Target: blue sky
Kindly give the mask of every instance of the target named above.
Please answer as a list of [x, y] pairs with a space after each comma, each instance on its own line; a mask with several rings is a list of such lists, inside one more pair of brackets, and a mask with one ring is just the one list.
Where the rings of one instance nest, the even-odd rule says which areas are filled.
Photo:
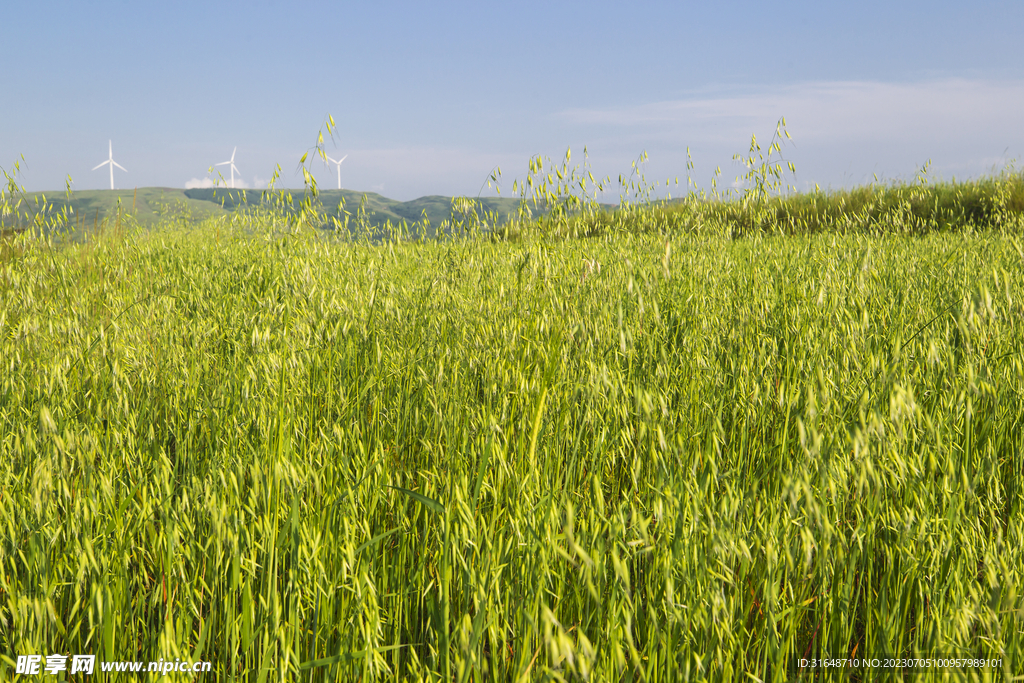
[[[428, 194], [477, 194], [493, 167], [501, 166], [505, 195], [536, 153], [560, 160], [570, 146], [578, 162], [586, 145], [595, 175], [616, 178], [646, 149], [648, 180], [686, 179], [686, 147], [692, 151], [695, 181], [706, 187], [717, 166], [727, 187], [741, 171], [731, 155], [747, 151], [751, 133], [766, 144], [782, 115], [793, 139], [782, 150], [796, 166], [796, 187], [842, 187], [882, 179], [909, 179], [929, 159], [933, 177], [975, 177], [1024, 156], [1024, 60], [1020, 55], [1024, 2], [882, 2], [543, 3], [524, 0], [516, 3], [447, 2], [143, 3], [11, 3], [0, 23], [6, 66], [0, 73], [0, 167], [8, 170], [24, 154], [19, 180], [29, 190], [61, 190], [69, 173], [75, 189], [109, 188], [108, 169], [90, 170], [107, 158], [108, 139], [113, 141], [116, 187], [183, 186], [206, 182], [209, 166], [228, 159], [237, 145], [236, 164], [247, 187], [262, 187], [280, 163], [283, 187], [299, 187], [298, 159], [314, 142], [328, 113], [335, 117], [339, 134], [327, 153], [348, 156], [342, 167], [342, 186], [405, 200]], [[311, 168], [324, 187], [336, 187], [336, 171], [317, 162]]]

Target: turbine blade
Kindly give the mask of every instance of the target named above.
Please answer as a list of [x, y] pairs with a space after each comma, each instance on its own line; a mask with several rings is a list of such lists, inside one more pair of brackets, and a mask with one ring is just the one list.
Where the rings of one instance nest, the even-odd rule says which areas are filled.
[[93, 168], [92, 170], [97, 170], [103, 166], [108, 164], [109, 162], [110, 164], [110, 160], [106, 161], [105, 161]]
[[337, 163], [340, 165], [340, 163], [344, 161], [347, 157], [349, 155], [346, 155], [340, 159]]
[[215, 166], [225, 165], [230, 164], [233, 162], [229, 160], [224, 162], [216, 163]]
[[111, 159], [111, 163], [115, 166], [126, 172], [128, 171], [122, 166], [116, 162], [112, 160]]

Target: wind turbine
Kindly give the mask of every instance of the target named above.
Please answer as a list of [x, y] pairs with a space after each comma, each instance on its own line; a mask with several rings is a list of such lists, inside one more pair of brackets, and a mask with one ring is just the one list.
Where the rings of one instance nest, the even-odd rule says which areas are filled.
[[114, 191], [114, 180], [113, 169], [115, 165], [122, 170], [128, 172], [122, 166], [113, 160], [112, 155], [112, 141], [108, 140], [109, 152], [108, 160], [103, 162], [92, 169], [94, 171], [105, 165], [110, 165], [110, 189]]
[[335, 160], [329, 156], [326, 157], [331, 162], [337, 164], [338, 176], [338, 190], [343, 189], [341, 188], [340, 167], [341, 163], [346, 159], [348, 155], [346, 155], [339, 160]]
[[233, 151], [231, 159], [227, 161], [216, 164], [214, 166], [226, 165], [230, 165], [231, 177], [230, 184], [230, 188], [234, 189], [234, 173], [238, 170], [234, 163], [234, 159], [237, 148], [236, 146]]

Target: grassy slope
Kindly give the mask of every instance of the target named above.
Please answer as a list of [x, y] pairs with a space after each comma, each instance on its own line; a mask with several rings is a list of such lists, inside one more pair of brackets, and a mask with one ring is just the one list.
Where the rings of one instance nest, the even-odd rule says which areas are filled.
[[731, 224], [733, 234], [739, 234], [758, 229], [789, 234], [846, 231], [877, 233], [887, 232], [920, 233], [936, 230], [992, 229], [1024, 218], [1024, 173], [1008, 169], [1000, 174], [962, 182], [935, 182], [878, 184], [837, 191], [802, 193], [772, 198], [761, 204], [741, 200], [692, 202], [685, 199], [675, 200], [669, 204], [668, 213], [685, 222], [699, 217], [703, 220]]

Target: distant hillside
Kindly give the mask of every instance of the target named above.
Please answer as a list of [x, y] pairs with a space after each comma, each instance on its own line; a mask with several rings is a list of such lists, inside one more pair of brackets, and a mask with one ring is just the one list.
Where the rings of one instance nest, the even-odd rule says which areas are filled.
[[[174, 216], [188, 220], [198, 220], [216, 215], [226, 215], [243, 205], [253, 205], [262, 202], [263, 191], [256, 190], [149, 188], [133, 190], [89, 190], [73, 192], [69, 201], [62, 192], [46, 193], [26, 193], [20, 216], [7, 219], [5, 227], [23, 227], [28, 217], [35, 214], [45, 198], [51, 212], [60, 213], [66, 205], [71, 208], [76, 232], [97, 228], [115, 219], [119, 201], [122, 215], [131, 214], [141, 225], [150, 225], [164, 217]], [[354, 220], [363, 198], [368, 223], [380, 227], [389, 221], [394, 224], [404, 221], [410, 224], [420, 222], [425, 215], [434, 229], [451, 216], [452, 197], [432, 195], [405, 202], [395, 200], [370, 192], [364, 193], [352, 190], [321, 190], [319, 200], [323, 209], [330, 213], [338, 213], [340, 203], [344, 200], [344, 208]], [[476, 199], [481, 211], [498, 213], [503, 220], [516, 210], [519, 199], [489, 197]], [[302, 190], [292, 190], [293, 206], [299, 205], [303, 196]]]
[[67, 207], [71, 209], [72, 221], [76, 234], [101, 227], [116, 219], [116, 211], [119, 201], [122, 215], [133, 215], [142, 225], [149, 225], [166, 216], [181, 215], [192, 220], [225, 213], [224, 209], [211, 202], [194, 199], [187, 197], [184, 190], [172, 188], [139, 188], [135, 190], [86, 190], [73, 192], [69, 200], [63, 192], [46, 192], [26, 193], [18, 216], [9, 218], [5, 222], [5, 227], [17, 227], [39, 211], [45, 201], [48, 213], [60, 213]]
[[[325, 210], [331, 213], [338, 213], [340, 204], [344, 200], [344, 209], [354, 218], [364, 198], [368, 222], [373, 225], [382, 225], [389, 221], [395, 224], [405, 221], [410, 224], [420, 222], [425, 215], [432, 226], [436, 227], [443, 221], [451, 218], [452, 198], [438, 195], [427, 196], [405, 202], [392, 199], [370, 192], [365, 193], [352, 190], [321, 190], [318, 199]], [[190, 189], [183, 192], [190, 199], [215, 203], [227, 210], [233, 210], [242, 204], [260, 203], [263, 192], [216, 189]], [[478, 205], [484, 212], [496, 212], [504, 219], [515, 211], [519, 203], [519, 199], [487, 197], [475, 199]], [[292, 191], [293, 201], [297, 204], [302, 198], [302, 191]]]

